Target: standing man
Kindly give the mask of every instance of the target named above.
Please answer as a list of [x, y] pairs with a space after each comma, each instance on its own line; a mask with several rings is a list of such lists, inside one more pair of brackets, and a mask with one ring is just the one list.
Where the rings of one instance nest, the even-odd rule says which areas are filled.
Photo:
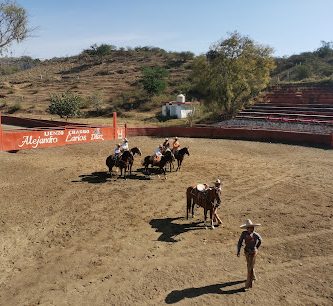
[[[216, 202], [214, 207], [213, 216], [213, 222], [218, 222], [218, 225], [220, 225], [222, 224], [222, 220], [220, 218], [217, 213], [217, 209], [221, 205]], [[214, 187], [217, 191], [219, 195], [220, 198], [222, 198], [222, 192], [221, 181], [220, 179], [216, 179], [216, 181], [214, 183]]]
[[257, 253], [262, 241], [261, 237], [258, 233], [254, 232], [254, 228], [262, 224], [255, 224], [248, 218], [245, 223], [239, 227], [247, 230], [242, 232], [238, 242], [237, 249], [237, 255], [239, 258], [241, 248], [244, 240], [245, 242], [245, 246], [244, 251], [247, 263], [247, 280], [245, 286], [245, 291], [252, 287], [253, 280], [256, 280], [256, 277], [254, 267]]

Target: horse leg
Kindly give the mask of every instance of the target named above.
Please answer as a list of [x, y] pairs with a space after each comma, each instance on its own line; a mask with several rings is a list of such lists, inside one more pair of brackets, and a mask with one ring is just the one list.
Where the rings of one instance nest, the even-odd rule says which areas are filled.
[[186, 214], [186, 218], [188, 221], [189, 210], [190, 212], [191, 206], [191, 198], [189, 198], [188, 194], [187, 197], [187, 207], [186, 205], [187, 209]]
[[211, 225], [211, 229], [214, 229], [215, 228], [213, 222], [213, 209], [211, 206], [210, 213], [210, 217]]
[[180, 160], [177, 159], [177, 166], [176, 173], [180, 168]]
[[207, 228], [206, 222], [207, 218], [207, 210], [208, 209], [204, 208], [204, 225], [206, 230]]

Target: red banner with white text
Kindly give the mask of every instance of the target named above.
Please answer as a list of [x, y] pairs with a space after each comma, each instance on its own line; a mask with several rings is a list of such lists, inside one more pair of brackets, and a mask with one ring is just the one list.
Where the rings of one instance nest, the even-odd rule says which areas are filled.
[[86, 126], [80, 127], [74, 126], [76, 127], [57, 128], [53, 129], [29, 130], [16, 130], [6, 131], [2, 130], [2, 150], [6, 151], [53, 147], [58, 146], [62, 146], [72, 144], [76, 144], [102, 141], [125, 137], [126, 133], [125, 128], [120, 127], [115, 131], [113, 127], [92, 127]]

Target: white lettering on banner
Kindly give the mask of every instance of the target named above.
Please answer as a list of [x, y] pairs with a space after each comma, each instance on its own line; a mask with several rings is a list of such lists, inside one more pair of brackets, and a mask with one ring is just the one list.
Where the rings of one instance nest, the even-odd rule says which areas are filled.
[[83, 134], [88, 134], [91, 132], [88, 130], [68, 130], [68, 133], [65, 141], [68, 142], [79, 142], [88, 140], [86, 135], [80, 135]]
[[32, 148], [36, 148], [41, 144], [48, 144], [57, 143], [58, 141], [58, 139], [54, 137], [50, 136], [46, 138], [41, 138], [39, 135], [36, 139], [32, 136], [23, 136], [23, 140], [22, 140], [21, 144], [17, 145], [20, 147], [32, 145]]
[[68, 130], [68, 135], [72, 135], [85, 134], [89, 134], [90, 132], [90, 130]]
[[86, 135], [75, 135], [75, 136], [68, 134], [65, 141], [68, 142], [76, 142], [85, 141], [87, 140]]
[[63, 130], [59, 130], [57, 131], [44, 131], [44, 136], [51, 136], [55, 135], [59, 136], [64, 135], [64, 131]]
[[104, 140], [102, 132], [101, 133], [100, 128], [96, 128], [92, 134], [91, 135], [91, 140]]

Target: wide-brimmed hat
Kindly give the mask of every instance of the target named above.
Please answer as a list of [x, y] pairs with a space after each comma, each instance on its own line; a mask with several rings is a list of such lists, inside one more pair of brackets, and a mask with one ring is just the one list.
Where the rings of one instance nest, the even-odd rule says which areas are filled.
[[214, 182], [216, 185], [220, 185], [221, 184], [221, 180], [220, 179], [216, 179], [216, 181]]
[[247, 219], [245, 222], [245, 224], [241, 225], [240, 228], [246, 228], [250, 227], [261, 226], [261, 224], [257, 224], [253, 223], [250, 219]]
[[168, 141], [170, 139], [166, 138], [165, 137], [165, 141]]
[[125, 142], [128, 142], [128, 139], [126, 138], [125, 137], [123, 141]]

